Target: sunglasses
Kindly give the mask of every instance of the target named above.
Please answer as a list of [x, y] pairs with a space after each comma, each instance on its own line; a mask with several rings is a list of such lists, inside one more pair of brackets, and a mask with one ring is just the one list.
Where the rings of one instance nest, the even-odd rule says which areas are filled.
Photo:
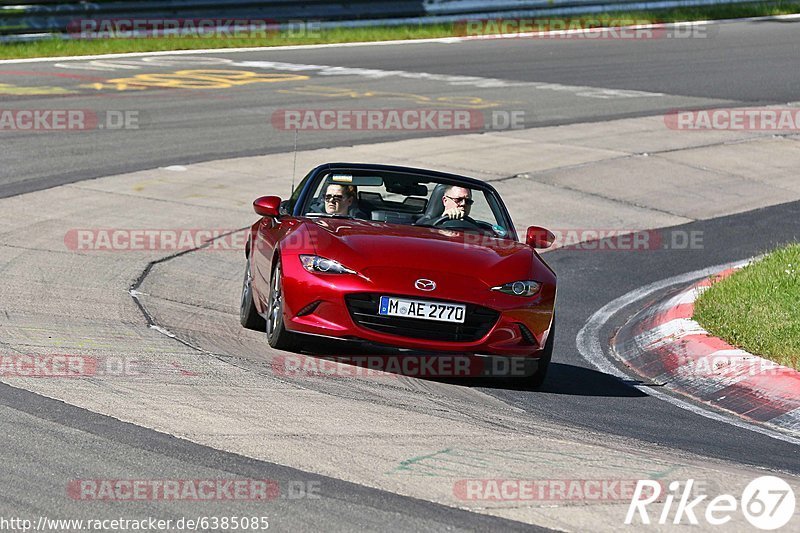
[[338, 203], [343, 201], [344, 197], [343, 195], [335, 195], [325, 194], [324, 198], [326, 202], [334, 202]]
[[463, 203], [466, 205], [470, 206], [474, 204], [474, 200], [471, 199], [467, 197], [460, 197], [456, 198], [448, 196], [444, 196], [459, 205]]

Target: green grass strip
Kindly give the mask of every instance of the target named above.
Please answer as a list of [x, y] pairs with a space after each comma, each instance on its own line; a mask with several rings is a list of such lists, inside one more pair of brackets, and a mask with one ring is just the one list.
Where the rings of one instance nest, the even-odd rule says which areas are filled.
[[[279, 34], [263, 37], [241, 38], [191, 37], [160, 37], [136, 39], [115, 39], [73, 40], [51, 39], [28, 43], [9, 43], [0, 45], [0, 59], [7, 59], [158, 51], [296, 45], [419, 39], [458, 36], [463, 29], [461, 24], [443, 24], [361, 28], [342, 28], [323, 30], [316, 35], [290, 36]], [[583, 16], [592, 20], [606, 19], [613, 25], [621, 20], [633, 20], [639, 22], [669, 22], [767, 16], [800, 13], [800, 1], [769, 1], [738, 4], [730, 4], [711, 6], [685, 7], [659, 11], [639, 12], [624, 11]], [[582, 15], [575, 15], [564, 19], [580, 19]]]
[[717, 283], [702, 294], [695, 304], [695, 320], [712, 335], [722, 338], [730, 344], [788, 367], [800, 370], [800, 244], [794, 244], [774, 252]]

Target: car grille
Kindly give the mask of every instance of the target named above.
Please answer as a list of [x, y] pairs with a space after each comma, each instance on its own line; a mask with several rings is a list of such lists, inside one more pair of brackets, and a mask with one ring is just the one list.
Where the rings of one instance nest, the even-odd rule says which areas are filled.
[[465, 322], [461, 324], [401, 317], [385, 316], [378, 314], [379, 299], [381, 295], [367, 293], [346, 295], [346, 303], [351, 316], [356, 324], [362, 327], [387, 334], [420, 339], [454, 342], [474, 342], [486, 335], [499, 318], [498, 312], [488, 308], [472, 304], [466, 304]]

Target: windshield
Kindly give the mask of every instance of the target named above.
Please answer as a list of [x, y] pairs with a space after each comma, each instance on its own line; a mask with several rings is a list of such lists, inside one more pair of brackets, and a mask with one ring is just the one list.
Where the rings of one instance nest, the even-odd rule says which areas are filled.
[[372, 171], [333, 171], [320, 176], [303, 210], [304, 216], [316, 217], [354, 218], [379, 223], [438, 227], [489, 234], [496, 237], [511, 238], [510, 223], [507, 219], [496, 194], [489, 190], [468, 185], [411, 174], [383, 173]]

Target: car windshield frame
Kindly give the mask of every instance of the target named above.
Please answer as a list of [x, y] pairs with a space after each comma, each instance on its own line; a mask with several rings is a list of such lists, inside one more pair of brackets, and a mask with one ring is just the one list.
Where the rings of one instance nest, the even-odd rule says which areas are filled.
[[[505, 236], [498, 235], [494, 238], [519, 241], [515, 227], [506, 206], [499, 194], [493, 186], [479, 180], [453, 175], [442, 175], [414, 169], [369, 167], [332, 167], [324, 164], [308, 174], [292, 195], [293, 217], [309, 219], [322, 218], [353, 218], [348, 216], [333, 216], [321, 214], [317, 216], [309, 216], [308, 210], [316, 199], [314, 195], [322, 184], [323, 180], [330, 180], [331, 175], [374, 176], [407, 176], [416, 178], [418, 183], [432, 183], [462, 186], [485, 195], [488, 206], [500, 225], [507, 231]], [[396, 225], [418, 227], [431, 227], [424, 225], [413, 225], [397, 223]], [[356, 219], [369, 222], [395, 224], [391, 222], [382, 222], [365, 219]], [[469, 231], [461, 228], [448, 228], [457, 231]], [[342, 181], [342, 185], [348, 184]]]

